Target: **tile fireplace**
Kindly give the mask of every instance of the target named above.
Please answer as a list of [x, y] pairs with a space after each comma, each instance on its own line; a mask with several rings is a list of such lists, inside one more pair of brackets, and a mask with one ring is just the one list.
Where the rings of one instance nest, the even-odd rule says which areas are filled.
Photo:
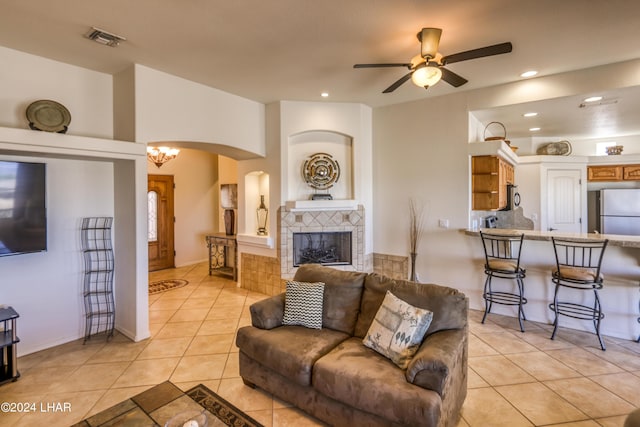
[[306, 201], [303, 207], [299, 207], [288, 205], [281, 207], [278, 222], [278, 230], [279, 234], [278, 251], [281, 267], [281, 279], [291, 279], [296, 271], [298, 266], [307, 263], [320, 263], [333, 266], [339, 269], [353, 271], [365, 271], [364, 240], [364, 232], [365, 218], [363, 205], [345, 205], [337, 201], [319, 203], [314, 207], [313, 203]]

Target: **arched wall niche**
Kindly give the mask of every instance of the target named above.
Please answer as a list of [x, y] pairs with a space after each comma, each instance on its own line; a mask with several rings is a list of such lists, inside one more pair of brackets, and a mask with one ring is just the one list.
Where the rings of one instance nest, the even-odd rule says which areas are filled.
[[[339, 132], [324, 130], [310, 130], [291, 135], [288, 139], [288, 156], [287, 173], [288, 177], [287, 200], [308, 200], [316, 193], [328, 193], [336, 200], [354, 199], [353, 156], [353, 137]], [[305, 182], [302, 171], [305, 160], [315, 153], [325, 153], [330, 155], [338, 164], [340, 168], [340, 176], [337, 182], [327, 190], [316, 190], [312, 188]]]
[[[264, 196], [264, 202], [267, 208], [269, 207], [269, 174], [262, 171], [251, 171], [245, 175], [244, 179], [245, 183], [245, 190], [244, 199], [245, 213], [244, 217], [245, 223], [245, 233], [251, 235], [257, 235], [258, 228], [257, 215], [257, 210], [260, 205], [261, 196]], [[274, 230], [269, 229], [270, 218], [267, 218], [267, 235], [275, 235]], [[269, 211], [268, 216], [276, 214]]]

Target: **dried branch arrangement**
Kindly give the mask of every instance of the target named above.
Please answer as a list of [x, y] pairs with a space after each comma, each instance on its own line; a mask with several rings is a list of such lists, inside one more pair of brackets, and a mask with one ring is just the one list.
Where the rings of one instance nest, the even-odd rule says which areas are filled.
[[410, 198], [409, 203], [409, 216], [410, 222], [409, 226], [410, 242], [410, 253], [417, 253], [418, 246], [423, 232], [423, 210], [422, 206], [418, 206], [413, 198]]

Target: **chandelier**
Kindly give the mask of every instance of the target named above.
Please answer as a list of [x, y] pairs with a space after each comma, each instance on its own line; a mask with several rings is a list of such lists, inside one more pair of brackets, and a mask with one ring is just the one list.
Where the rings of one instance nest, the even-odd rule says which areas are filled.
[[147, 154], [148, 160], [155, 164], [159, 168], [165, 163], [177, 157], [179, 153], [179, 149], [166, 147], [147, 147]]

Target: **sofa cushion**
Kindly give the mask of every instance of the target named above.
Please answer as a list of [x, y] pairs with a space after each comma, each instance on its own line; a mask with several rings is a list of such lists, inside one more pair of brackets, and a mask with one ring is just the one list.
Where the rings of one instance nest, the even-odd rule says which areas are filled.
[[465, 294], [453, 288], [431, 284], [426, 285], [418, 284], [408, 281], [398, 281], [392, 291], [396, 296], [412, 305], [429, 310], [433, 312], [433, 319], [427, 331], [427, 335], [443, 330], [464, 328], [467, 324], [467, 312], [468, 308]]
[[360, 307], [360, 304], [366, 273], [345, 271], [316, 264], [305, 264], [298, 268], [293, 280], [305, 282], [325, 282], [323, 306], [323, 328], [329, 328], [352, 335], [354, 330]]
[[317, 282], [311, 283], [307, 282], [287, 281], [286, 286], [285, 303], [283, 321], [283, 325], [298, 325], [314, 329], [322, 329], [322, 314], [324, 290], [325, 284], [322, 282]]
[[467, 322], [467, 308], [466, 295], [453, 288], [431, 284], [422, 284], [404, 280], [397, 280], [373, 273], [366, 277], [360, 310], [354, 334], [355, 337], [364, 338], [388, 290], [401, 299], [416, 307], [428, 310], [433, 312], [433, 319], [427, 331], [427, 335], [442, 330], [463, 328]]
[[421, 420], [421, 425], [438, 426], [442, 403], [440, 396], [434, 391], [421, 388], [406, 381], [404, 372], [386, 358], [364, 346], [359, 338], [350, 338], [340, 344], [328, 354], [317, 361], [313, 370], [313, 384], [315, 389], [328, 397], [366, 412], [374, 414], [392, 422], [404, 425], [416, 425], [415, 420]]
[[364, 338], [376, 315], [378, 310], [382, 303], [388, 290], [392, 289], [393, 285], [395, 284], [396, 280], [375, 273], [371, 273], [366, 277], [364, 287], [360, 310], [354, 333], [355, 337]]
[[311, 373], [315, 362], [321, 357], [326, 354], [342, 341], [348, 338], [347, 334], [329, 329], [310, 329], [300, 326], [283, 326], [268, 330], [247, 326], [239, 329], [237, 333], [236, 344], [242, 352], [251, 358], [260, 361], [261, 364], [303, 386], [309, 386], [311, 382]]
[[418, 349], [431, 322], [433, 315], [431, 311], [415, 307], [396, 297], [388, 290], [386, 295], [363, 341], [364, 345], [376, 351], [389, 359], [402, 369], [406, 369], [411, 359]]

